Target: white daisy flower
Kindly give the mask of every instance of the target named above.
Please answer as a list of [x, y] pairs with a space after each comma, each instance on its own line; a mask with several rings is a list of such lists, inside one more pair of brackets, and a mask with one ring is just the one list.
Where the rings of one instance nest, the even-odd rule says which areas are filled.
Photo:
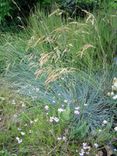
[[111, 96], [111, 93], [109, 92], [108, 91], [107, 96]]
[[64, 137], [63, 135], [62, 140], [64, 140], [65, 142], [66, 138], [65, 135]]
[[34, 89], [36, 90], [37, 93], [39, 90], [39, 88]]
[[85, 102], [84, 106], [88, 106], [87, 102], [86, 104]]
[[110, 94], [112, 97], [114, 94], [113, 90]]
[[13, 98], [12, 103], [14, 106], [16, 103], [16, 102]]
[[79, 110], [81, 108], [79, 107], [75, 107], [75, 110]]
[[117, 95], [116, 95], [112, 97], [115, 101], [117, 99]]
[[21, 135], [24, 136], [25, 134], [25, 132], [21, 132]]
[[117, 133], [117, 127], [116, 127], [114, 129]]
[[55, 117], [50, 117], [50, 120], [48, 121], [53, 122], [55, 121], [57, 124], [59, 122], [59, 118]]
[[94, 143], [94, 147], [97, 148], [100, 146], [96, 143]]
[[85, 152], [84, 149], [81, 149], [80, 153], [79, 154], [80, 156], [84, 156]]
[[101, 132], [103, 130], [100, 129], [97, 131]]
[[103, 122], [104, 126], [105, 125], [108, 123], [105, 119]]
[[38, 120], [39, 119], [35, 119], [34, 122], [36, 123]]
[[67, 103], [69, 101], [65, 99], [64, 102], [65, 103]]
[[54, 117], [50, 117], [50, 120], [48, 121], [53, 122], [54, 121]]
[[33, 124], [33, 122], [34, 121], [30, 120], [30, 124]]
[[60, 137], [58, 137], [57, 140], [60, 141], [63, 139]]
[[59, 113], [66, 111], [62, 108], [58, 108], [58, 112], [61, 112]]
[[47, 104], [45, 107], [46, 112], [47, 111], [49, 110], [49, 106]]
[[59, 122], [59, 118], [55, 117], [54, 116], [54, 121], [57, 122]]
[[81, 113], [77, 110], [74, 110], [74, 114], [79, 115]]
[[56, 101], [54, 100], [51, 102], [56, 103]]
[[22, 139], [21, 139], [18, 137], [16, 137], [16, 139], [19, 145], [20, 144], [22, 143]]
[[21, 131], [23, 129], [19, 128], [18, 127], [18, 131]]

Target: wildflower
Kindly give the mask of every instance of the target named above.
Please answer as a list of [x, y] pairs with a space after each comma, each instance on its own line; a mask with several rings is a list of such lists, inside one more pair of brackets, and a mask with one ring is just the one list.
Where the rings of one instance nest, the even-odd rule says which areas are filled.
[[117, 95], [116, 95], [112, 97], [115, 101], [117, 99]]
[[58, 92], [58, 96], [61, 96], [60, 92], [59, 94]]
[[81, 113], [77, 110], [74, 110], [74, 114], [79, 115]]
[[13, 106], [14, 105], [16, 104], [16, 103], [14, 99], [12, 101]]
[[55, 120], [56, 123], [59, 122], [59, 118], [55, 117], [50, 117], [50, 122], [54, 122]]
[[73, 45], [71, 43], [67, 44], [71, 47], [73, 47]]
[[58, 137], [57, 140], [60, 141], [63, 139], [60, 137]]
[[113, 81], [117, 81], [117, 78], [115, 77], [114, 76]]
[[64, 100], [64, 103], [67, 103], [68, 101], [69, 100]]
[[113, 86], [112, 84], [112, 89], [113, 91], [117, 91], [117, 84], [116, 82]]
[[79, 155], [82, 156], [84, 156], [85, 153], [81, 153], [80, 151]]
[[75, 107], [75, 110], [79, 110], [81, 108], [79, 107]]
[[36, 123], [38, 120], [39, 119], [35, 119], [34, 122]]
[[21, 135], [24, 136], [25, 134], [25, 132], [21, 132]]
[[33, 122], [34, 121], [30, 120], [30, 124], [33, 124]]
[[61, 80], [64, 80], [64, 77], [61, 77]]
[[116, 148], [113, 149], [116, 153], [117, 149]]
[[115, 83], [114, 81], [114, 85], [116, 91], [117, 89], [117, 79]]
[[108, 123], [105, 119], [103, 122], [104, 126], [105, 125]]
[[78, 150], [76, 150], [76, 153], [78, 153]]
[[0, 100], [3, 101], [6, 99], [4, 97], [0, 97]]
[[88, 146], [88, 144], [87, 143], [83, 143], [83, 149], [86, 150], [90, 151], [90, 148], [92, 147]]
[[29, 125], [26, 124], [23, 126], [27, 127]]
[[58, 137], [57, 140], [60, 141], [66, 141], [66, 137], [64, 136], [60, 137]]
[[66, 138], [65, 135], [64, 137], [63, 135], [62, 140], [64, 140], [65, 142]]
[[111, 96], [111, 93], [109, 92], [108, 91], [107, 96]]
[[83, 147], [86, 147], [87, 145], [87, 143], [83, 143]]
[[86, 104], [85, 102], [84, 106], [88, 106], [87, 102]]
[[18, 142], [18, 144], [22, 143], [22, 139], [21, 139], [18, 137], [16, 137], [16, 139]]
[[55, 117], [54, 116], [54, 121], [57, 122], [59, 122], [59, 118]]
[[116, 127], [114, 129], [117, 133], [117, 127]]
[[103, 130], [100, 129], [97, 131], [101, 132]]
[[54, 100], [51, 102], [56, 103], [56, 101]]
[[58, 108], [58, 112], [61, 112], [59, 113], [66, 111], [62, 108]]
[[50, 122], [53, 122], [54, 121], [54, 117], [50, 117]]
[[23, 101], [22, 103], [21, 101], [22, 107], [25, 107], [26, 106]]
[[113, 90], [110, 94], [112, 97], [114, 94]]
[[47, 104], [45, 107], [46, 112], [47, 111], [49, 110], [49, 106]]
[[97, 148], [100, 146], [96, 143], [94, 143], [94, 147]]
[[18, 128], [18, 131], [21, 131], [21, 128]]
[[39, 88], [34, 89], [36, 90], [37, 93], [39, 90]]
[[13, 117], [16, 118], [17, 118], [17, 114], [14, 114]]
[[85, 152], [84, 149], [81, 149], [80, 153], [79, 154], [80, 156], [84, 156]]

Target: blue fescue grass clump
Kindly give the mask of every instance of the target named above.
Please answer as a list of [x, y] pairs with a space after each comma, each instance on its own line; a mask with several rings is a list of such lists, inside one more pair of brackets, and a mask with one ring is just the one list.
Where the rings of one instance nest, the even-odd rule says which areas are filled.
[[70, 107], [71, 111], [72, 110], [76, 107], [80, 107], [80, 114], [75, 120], [76, 123], [80, 121], [81, 120], [86, 121], [86, 122], [89, 127], [91, 131], [97, 129], [95, 128], [99, 128], [103, 120], [111, 121], [114, 116], [116, 116], [116, 101], [113, 100], [109, 97], [107, 95], [111, 87], [113, 77], [116, 77], [117, 73], [116, 69], [116, 65], [115, 65], [110, 69], [105, 69], [105, 71], [91, 72], [87, 72], [81, 71], [72, 73], [65, 76], [63, 75], [62, 77], [55, 81], [47, 85], [46, 86], [45, 82], [47, 75], [43, 75], [39, 78], [36, 79], [34, 74], [36, 69], [35, 65], [34, 68], [30, 68], [30, 65], [27, 59], [23, 61], [19, 64], [20, 65], [15, 66], [11, 71], [7, 73], [7, 80], [11, 82], [11, 86], [19, 93], [23, 95], [27, 96], [31, 98], [35, 101], [35, 100], [39, 100], [46, 104], [47, 103], [51, 104], [54, 108], [57, 104], [61, 105], [65, 105], [65, 107]]

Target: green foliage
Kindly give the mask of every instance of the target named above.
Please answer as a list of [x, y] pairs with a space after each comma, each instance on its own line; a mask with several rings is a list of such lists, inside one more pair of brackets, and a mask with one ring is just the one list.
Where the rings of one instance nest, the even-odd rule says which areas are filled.
[[11, 1], [9, 0], [0, 0], [0, 24], [2, 20], [4, 20], [5, 15], [6, 16], [10, 16], [11, 5], [10, 7]]

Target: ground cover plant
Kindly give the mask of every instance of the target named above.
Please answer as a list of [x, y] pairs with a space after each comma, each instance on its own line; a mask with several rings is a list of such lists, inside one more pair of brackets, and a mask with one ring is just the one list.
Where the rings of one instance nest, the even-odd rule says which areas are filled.
[[[92, 14], [86, 10], [83, 10], [86, 15], [84, 19], [79, 18], [77, 20], [70, 17], [66, 19], [61, 19], [62, 10], [58, 9], [47, 16], [37, 8], [36, 8], [34, 13], [31, 13], [27, 23], [27, 27], [23, 26], [17, 31], [1, 32], [0, 41], [0, 125], [0, 156], [84, 156], [88, 155], [91, 156], [117, 156], [117, 72], [116, 49], [116, 41], [117, 37], [116, 32], [116, 14], [110, 6], [104, 9], [97, 11]], [[108, 8], [108, 12], [105, 10]]]

